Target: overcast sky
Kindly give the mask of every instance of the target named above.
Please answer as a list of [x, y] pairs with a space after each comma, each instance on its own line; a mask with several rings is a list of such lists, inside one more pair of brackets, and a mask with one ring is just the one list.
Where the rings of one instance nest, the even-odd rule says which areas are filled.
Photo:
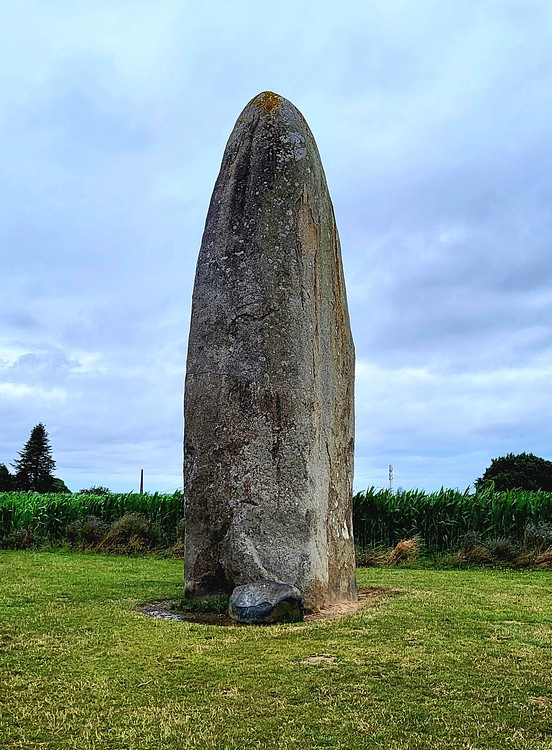
[[10, 465], [39, 421], [46, 425], [59, 475], [73, 491], [98, 483], [120, 491], [137, 489], [142, 467], [147, 491], [181, 488], [183, 384], [193, 277], [207, 209], [227, 138], [246, 102], [263, 90], [273, 90], [291, 100], [304, 114], [315, 136], [325, 168], [339, 228], [357, 358], [355, 489], [388, 485], [388, 465], [393, 463], [395, 487], [432, 489], [470, 486], [495, 456], [527, 451], [551, 460], [552, 288], [552, 4], [547, 0], [265, 0], [146, 0], [2, 0], [0, 31], [0, 127], [2, 150], [0, 177], [0, 461]]

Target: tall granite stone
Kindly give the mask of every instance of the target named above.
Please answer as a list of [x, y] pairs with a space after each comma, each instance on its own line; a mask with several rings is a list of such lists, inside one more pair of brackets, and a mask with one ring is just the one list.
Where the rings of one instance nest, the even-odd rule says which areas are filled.
[[256, 96], [243, 110], [230, 136], [210, 204], [196, 270], [187, 361], [185, 399], [184, 475], [186, 499], [185, 566], [186, 593], [198, 595], [224, 591], [262, 578], [293, 584], [303, 593], [306, 607], [314, 609], [336, 601], [356, 598], [351, 506], [354, 436], [354, 350], [350, 328], [339, 242], [331, 200], [317, 147], [304, 117], [290, 102], [270, 91]]

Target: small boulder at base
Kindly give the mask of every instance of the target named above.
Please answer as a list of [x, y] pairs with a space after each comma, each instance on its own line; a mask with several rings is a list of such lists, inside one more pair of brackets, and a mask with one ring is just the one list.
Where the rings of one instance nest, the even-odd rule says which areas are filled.
[[304, 620], [304, 605], [302, 593], [293, 585], [266, 579], [262, 579], [254, 582], [238, 586], [233, 590], [229, 603], [229, 616], [241, 624], [270, 624], [284, 622], [295, 622]]

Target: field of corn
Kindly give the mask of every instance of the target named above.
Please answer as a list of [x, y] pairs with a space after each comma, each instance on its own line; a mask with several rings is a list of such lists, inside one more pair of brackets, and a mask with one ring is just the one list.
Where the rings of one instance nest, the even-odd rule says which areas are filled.
[[431, 494], [416, 490], [396, 492], [372, 489], [356, 494], [353, 499], [353, 526], [356, 544], [361, 548], [380, 545], [393, 546], [401, 540], [417, 536], [427, 551], [450, 551], [468, 543], [508, 540], [514, 545], [527, 544], [541, 548], [552, 544], [552, 493], [515, 490], [497, 492], [490, 486], [475, 493], [446, 489]]
[[[443, 489], [439, 492], [408, 491], [394, 492], [372, 488], [356, 495], [353, 500], [353, 526], [357, 550], [392, 547], [402, 540], [416, 538], [420, 547], [428, 553], [448, 552], [480, 544], [509, 546], [519, 549], [523, 547], [543, 551], [552, 546], [552, 493], [520, 491], [496, 492], [490, 487], [475, 493]], [[0, 493], [0, 548], [18, 548], [63, 545], [84, 549], [139, 551], [180, 547], [183, 533], [183, 492], [170, 494], [44, 494], [21, 492]]]
[[5, 492], [0, 494], [0, 548], [20, 548], [49, 545], [64, 544], [84, 548], [95, 548], [115, 551], [119, 548], [138, 551], [155, 548], [168, 548], [174, 546], [182, 536], [183, 492], [177, 491], [172, 494], [148, 493], [73, 494], [61, 493]]

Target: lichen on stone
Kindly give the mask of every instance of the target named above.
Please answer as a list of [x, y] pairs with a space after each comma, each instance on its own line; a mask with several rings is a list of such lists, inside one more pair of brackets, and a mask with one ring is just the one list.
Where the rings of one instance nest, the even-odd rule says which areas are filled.
[[277, 94], [271, 91], [267, 91], [260, 94], [254, 99], [252, 103], [254, 106], [262, 108], [267, 114], [271, 115], [282, 103], [282, 98]]

